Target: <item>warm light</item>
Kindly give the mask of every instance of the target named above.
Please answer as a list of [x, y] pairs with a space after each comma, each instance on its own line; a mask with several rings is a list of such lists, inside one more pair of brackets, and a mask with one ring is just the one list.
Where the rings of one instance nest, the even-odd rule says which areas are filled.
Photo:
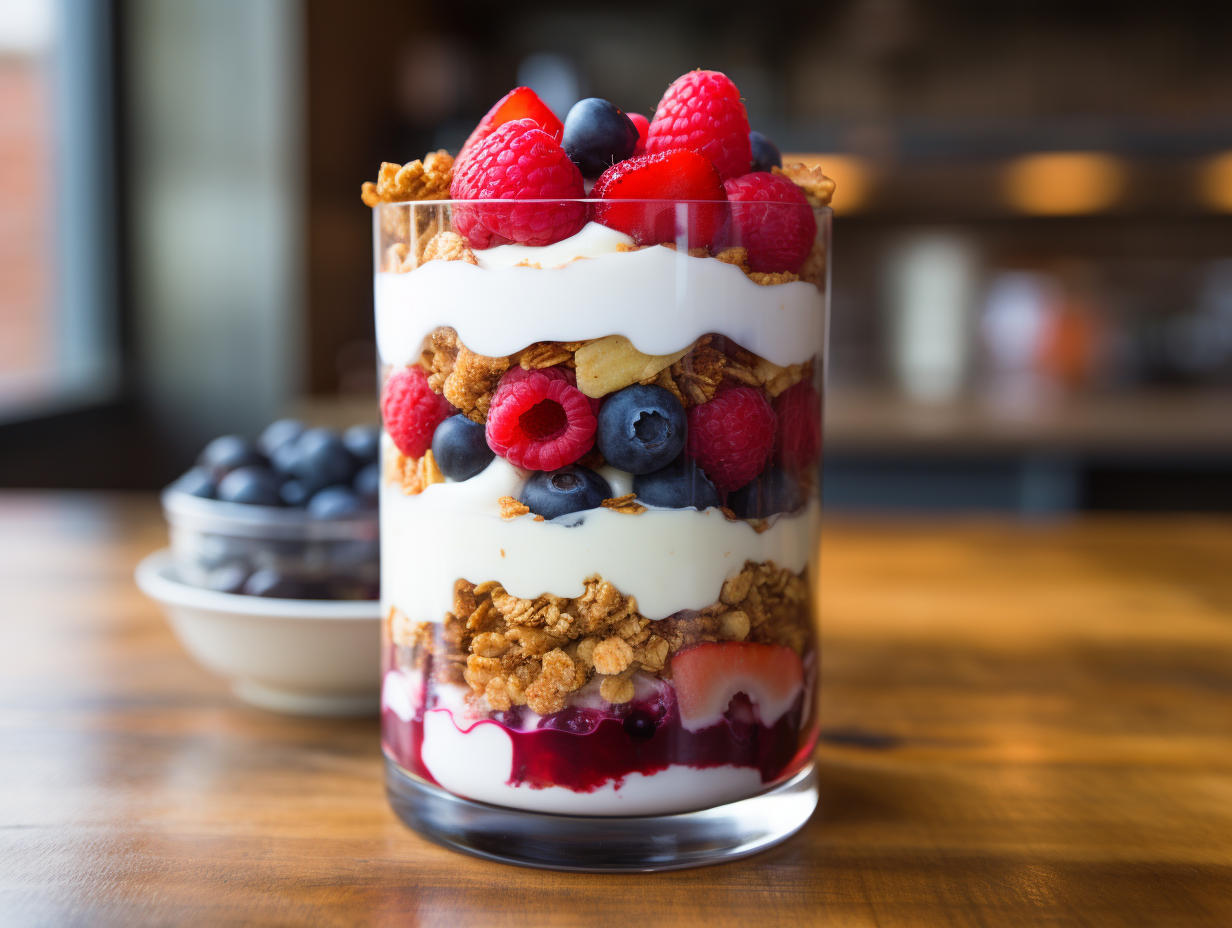
[[1232, 212], [1232, 152], [1226, 152], [1210, 158], [1202, 167], [1199, 179], [1199, 191], [1203, 202], [1212, 209], [1222, 212]]
[[860, 158], [848, 155], [805, 153], [784, 153], [783, 164], [802, 162], [810, 167], [820, 166], [825, 174], [835, 181], [835, 190], [831, 206], [836, 214], [845, 214], [857, 211], [864, 205], [871, 191], [872, 173], [866, 161]]
[[1077, 215], [1101, 212], [1116, 204], [1125, 187], [1126, 169], [1119, 160], [1105, 153], [1048, 153], [1025, 156], [1010, 163], [1005, 178], [1005, 192], [1008, 203], [1017, 210], [1034, 215]]

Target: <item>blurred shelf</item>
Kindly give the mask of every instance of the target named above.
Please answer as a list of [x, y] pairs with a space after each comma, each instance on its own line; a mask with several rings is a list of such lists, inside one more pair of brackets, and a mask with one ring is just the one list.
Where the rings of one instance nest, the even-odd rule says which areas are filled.
[[1078, 454], [1187, 455], [1232, 454], [1232, 392], [1211, 390], [1142, 391], [1111, 395], [1068, 396], [1029, 407], [1007, 408], [976, 397], [938, 405], [917, 404], [889, 391], [832, 389], [826, 407], [826, 448], [830, 454], [985, 454], [1039, 452]]

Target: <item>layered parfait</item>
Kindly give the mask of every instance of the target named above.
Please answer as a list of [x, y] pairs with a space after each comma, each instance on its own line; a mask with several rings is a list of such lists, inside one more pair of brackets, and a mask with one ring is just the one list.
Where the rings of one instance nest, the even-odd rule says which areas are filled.
[[735, 84], [718, 72], [694, 71], [670, 86], [651, 121], [599, 99], [582, 100], [562, 122], [527, 88], [516, 88], [492, 108], [454, 159], [442, 151], [405, 165], [387, 164], [362, 194], [374, 211], [377, 336], [383, 376], [381, 526], [384, 621], [383, 745], [388, 758], [408, 774], [469, 799], [530, 811], [595, 815], [645, 815], [692, 810], [750, 796], [805, 768], [815, 743], [818, 657], [810, 586], [817, 544], [822, 365], [825, 332], [829, 180], [816, 169], [782, 163], [774, 146], [750, 128]]

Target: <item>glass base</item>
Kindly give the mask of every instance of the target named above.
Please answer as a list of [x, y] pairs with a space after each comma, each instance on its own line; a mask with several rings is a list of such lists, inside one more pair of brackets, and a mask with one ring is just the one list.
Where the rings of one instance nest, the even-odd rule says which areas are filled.
[[646, 872], [687, 868], [724, 862], [755, 854], [785, 840], [805, 825], [818, 803], [817, 775], [813, 763], [786, 782], [750, 798], [709, 809], [672, 815], [608, 817], [554, 815], [516, 810], [463, 799], [422, 780], [386, 758], [386, 790], [393, 809], [407, 825], [438, 843], [483, 858], [527, 867], [580, 872]]

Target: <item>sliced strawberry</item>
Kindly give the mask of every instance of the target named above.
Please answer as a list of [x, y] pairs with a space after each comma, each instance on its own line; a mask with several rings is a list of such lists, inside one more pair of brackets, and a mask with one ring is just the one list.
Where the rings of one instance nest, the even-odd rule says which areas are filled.
[[458, 160], [479, 141], [485, 138], [504, 123], [519, 119], [531, 119], [544, 131], [559, 143], [563, 132], [563, 124], [530, 87], [517, 87], [498, 101], [481, 120], [459, 151]]
[[[636, 156], [614, 165], [600, 176], [591, 192], [591, 198], [606, 201], [596, 208], [596, 221], [630, 235], [641, 244], [676, 242], [684, 229], [676, 202], [654, 203], [620, 203], [621, 200], [682, 201], [727, 201], [719, 173], [705, 156], [684, 148], [656, 154]], [[686, 248], [708, 248], [722, 235], [727, 207], [703, 202], [684, 205], [688, 218]]]
[[671, 663], [672, 677], [683, 727], [689, 731], [697, 731], [719, 723], [736, 693], [744, 693], [755, 708], [761, 724], [771, 728], [793, 704], [803, 687], [803, 669], [801, 661], [794, 651], [785, 646], [746, 642], [725, 641], [700, 643], [676, 654]]

